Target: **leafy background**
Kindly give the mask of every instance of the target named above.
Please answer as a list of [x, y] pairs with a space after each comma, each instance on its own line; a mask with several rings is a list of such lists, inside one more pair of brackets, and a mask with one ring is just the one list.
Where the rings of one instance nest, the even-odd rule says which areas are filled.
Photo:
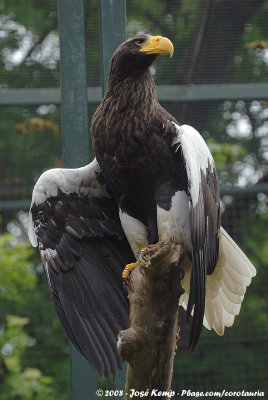
[[[199, 345], [193, 354], [186, 349], [188, 329], [184, 322], [184, 313], [180, 311], [182, 336], [175, 361], [173, 389], [210, 390], [262, 390], [268, 393], [267, 374], [268, 352], [267, 282], [268, 250], [267, 214], [268, 104], [267, 99], [259, 99], [231, 101], [227, 99], [220, 102], [167, 103], [162, 104], [181, 122], [193, 125], [203, 134], [215, 158], [222, 188], [223, 225], [238, 242], [259, 271], [246, 295], [240, 315], [221, 339], [213, 332], [203, 330]], [[172, 61], [164, 57], [159, 59], [151, 70], [158, 85], [214, 83], [250, 83], [267, 82], [268, 46], [268, 2], [263, 0], [212, 1], [198, 0], [149, 0], [145, 2], [127, 0], [127, 21], [128, 37], [142, 31], [165, 35], [174, 42], [175, 52]], [[30, 246], [26, 235], [27, 215], [22, 211], [4, 213], [1, 222], [0, 249], [0, 400], [30, 400], [35, 399], [66, 400], [70, 398], [69, 344], [55, 314], [38, 254]], [[51, 88], [60, 86], [57, 2], [50, 0], [43, 2], [33, 0], [21, 1], [0, 1], [0, 88]], [[32, 186], [44, 169], [62, 166], [62, 154], [60, 120], [60, 107], [51, 103], [38, 106], [1, 106], [0, 114], [0, 201], [30, 199]], [[85, 0], [87, 69], [88, 86], [100, 86], [98, 7], [97, 0]], [[201, 24], [208, 6], [208, 19], [196, 66], [191, 64]], [[89, 105], [89, 118], [98, 105]], [[235, 187], [241, 187], [240, 191], [229, 191]], [[261, 184], [261, 190], [252, 189]]]

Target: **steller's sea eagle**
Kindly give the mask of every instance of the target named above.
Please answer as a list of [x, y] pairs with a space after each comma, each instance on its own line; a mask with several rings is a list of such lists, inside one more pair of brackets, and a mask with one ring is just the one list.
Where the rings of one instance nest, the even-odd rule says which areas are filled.
[[[201, 136], [192, 126], [182, 125], [159, 104], [153, 79], [150, 72], [150, 66], [159, 55], [173, 54], [173, 46], [170, 40], [162, 36], [139, 35], [122, 43], [115, 52], [111, 60], [108, 85], [104, 98], [94, 114], [91, 125], [92, 143], [96, 158], [87, 166], [76, 169], [52, 169], [42, 174], [34, 187], [30, 212], [29, 237], [34, 247], [38, 245], [55, 306], [62, 324], [73, 343], [94, 368], [100, 377], [116, 373], [122, 362], [117, 350], [116, 338], [120, 330], [127, 328], [129, 307], [127, 296], [123, 286], [122, 273], [126, 264], [136, 265], [141, 249], [160, 240], [166, 240], [171, 237], [182, 246], [185, 256], [183, 267], [185, 273], [182, 283], [185, 293], [181, 296], [180, 303], [193, 317], [189, 342], [191, 350], [196, 346], [203, 324], [222, 336], [225, 326], [230, 327], [239, 313], [246, 289], [256, 272], [254, 267], [245, 255], [220, 225], [220, 201], [218, 180], [213, 157]], [[126, 269], [124, 277], [130, 272]]]

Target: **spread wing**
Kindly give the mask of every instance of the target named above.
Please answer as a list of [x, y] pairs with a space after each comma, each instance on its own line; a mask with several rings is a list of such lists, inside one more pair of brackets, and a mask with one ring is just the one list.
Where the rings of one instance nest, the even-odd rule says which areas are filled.
[[80, 352], [91, 364], [95, 369], [100, 377], [116, 374], [117, 368], [121, 368], [122, 362], [117, 350], [116, 338], [119, 331], [128, 327], [129, 306], [126, 292], [123, 288], [121, 275], [125, 265], [135, 259], [123, 232], [118, 215], [118, 209], [114, 201], [109, 197], [104, 184], [100, 184], [100, 174], [97, 162], [95, 160], [86, 167], [72, 170], [64, 169], [56, 169], [45, 172], [39, 179], [34, 189], [30, 213], [29, 238], [34, 246], [39, 245], [42, 260], [50, 289], [58, 315], [64, 328], [72, 342]]
[[187, 191], [189, 202], [189, 223], [191, 243], [191, 255], [192, 267], [189, 302], [188, 300], [187, 314], [188, 318], [193, 312], [193, 319], [190, 336], [190, 346], [193, 350], [200, 336], [203, 323], [205, 303], [206, 276], [212, 274], [217, 263], [219, 248], [220, 208], [219, 186], [214, 161], [206, 144], [200, 134], [193, 127], [186, 125], [179, 126], [172, 119], [165, 127], [166, 133], [168, 128], [167, 138], [175, 153], [179, 155], [179, 159], [183, 161], [187, 173], [188, 185]]

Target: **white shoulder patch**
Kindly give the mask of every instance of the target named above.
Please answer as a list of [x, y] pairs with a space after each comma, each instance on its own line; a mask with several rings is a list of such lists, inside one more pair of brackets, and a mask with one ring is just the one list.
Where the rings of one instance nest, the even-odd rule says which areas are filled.
[[38, 180], [34, 188], [31, 202], [37, 205], [45, 201], [49, 197], [53, 197], [57, 195], [59, 189], [66, 194], [73, 193], [84, 195], [89, 193], [96, 196], [101, 197], [107, 194], [102, 185], [96, 180], [96, 173], [99, 167], [95, 158], [91, 163], [83, 167], [75, 169], [61, 169], [59, 168], [51, 169], [43, 173]]
[[[49, 197], [53, 197], [57, 196], [59, 190], [67, 194], [74, 193], [82, 195], [90, 194], [97, 197], [109, 197], [104, 185], [102, 185], [98, 182], [96, 174], [99, 170], [99, 166], [95, 158], [91, 163], [83, 167], [75, 169], [61, 169], [59, 168], [51, 169], [43, 173], [38, 180], [33, 190], [31, 208], [33, 204], [38, 205], [46, 201]], [[31, 244], [35, 247], [38, 245], [37, 240], [34, 230], [31, 211], [29, 213], [28, 233]]]
[[178, 134], [177, 139], [173, 144], [180, 143], [186, 163], [187, 174], [189, 182], [189, 187], [191, 195], [193, 205], [194, 207], [198, 200], [199, 191], [199, 187], [201, 182], [201, 176], [200, 171], [205, 171], [209, 165], [211, 169], [215, 167], [213, 158], [204, 140], [197, 130], [190, 126], [186, 125], [179, 126], [173, 122], [172, 123], [176, 128]]

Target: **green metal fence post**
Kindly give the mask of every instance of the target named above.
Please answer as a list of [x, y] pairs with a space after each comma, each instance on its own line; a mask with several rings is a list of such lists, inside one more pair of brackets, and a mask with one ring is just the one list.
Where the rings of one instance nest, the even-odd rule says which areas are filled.
[[[101, 45], [101, 60], [102, 82], [102, 93], [104, 94], [107, 86], [109, 65], [111, 57], [116, 49], [122, 42], [126, 40], [126, 4], [125, 0], [99, 0], [100, 35]], [[124, 363], [124, 367], [122, 371], [119, 371], [114, 380], [114, 388], [118, 390], [124, 389], [126, 370], [126, 363]], [[116, 399], [122, 399], [122, 397], [116, 397]]]
[[61, 83], [62, 105], [62, 123], [65, 166], [74, 168], [84, 165], [89, 162], [89, 133], [88, 126], [86, 68], [85, 45], [84, 15], [83, 4], [83, 0], [59, 0], [59, 24], [60, 38], [61, 60]]
[[125, 0], [99, 0], [99, 8], [100, 28], [101, 50], [101, 59], [102, 81], [102, 90], [104, 95], [107, 85], [109, 64], [112, 56], [117, 47], [124, 41], [126, 40], [126, 4]]
[[[59, 0], [59, 22], [61, 61], [62, 125], [64, 153], [64, 163], [66, 167], [76, 168], [89, 163], [89, 131], [88, 126], [86, 68], [84, 17], [83, 0]], [[71, 369], [72, 391], [72, 400], [91, 400], [96, 398], [97, 378], [94, 371], [76, 349], [71, 344]]]

